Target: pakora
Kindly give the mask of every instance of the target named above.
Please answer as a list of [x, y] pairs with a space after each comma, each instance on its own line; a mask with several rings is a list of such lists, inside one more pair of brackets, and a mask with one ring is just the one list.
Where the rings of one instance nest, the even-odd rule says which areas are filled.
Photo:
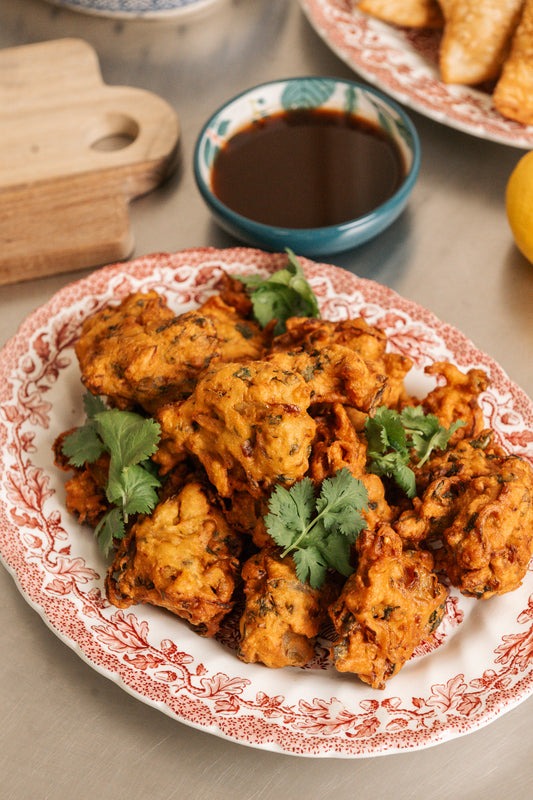
[[316, 419], [317, 427], [315, 438], [313, 442], [309, 468], [309, 473], [316, 485], [320, 485], [323, 480], [332, 477], [341, 469], [348, 468], [354, 477], [362, 481], [367, 492], [368, 498], [367, 505], [361, 512], [368, 529], [372, 530], [378, 525], [393, 519], [394, 512], [387, 501], [384, 483], [378, 476], [367, 471], [367, 444], [363, 435], [356, 431], [344, 406], [339, 403], [335, 403]]
[[401, 539], [390, 526], [383, 525], [375, 533], [363, 532], [357, 542], [359, 561], [356, 571], [348, 578], [339, 597], [329, 610], [338, 637], [331, 647], [331, 658], [338, 671], [356, 673], [360, 679], [374, 688], [383, 689], [386, 681], [398, 672], [410, 657], [418, 644], [432, 633], [441, 622], [445, 609], [446, 589], [439, 581], [433, 569], [433, 558], [428, 551], [410, 549], [404, 550]]
[[304, 666], [313, 658], [315, 641], [326, 616], [327, 593], [310, 587], [298, 579], [293, 561], [290, 556], [282, 558], [279, 549], [266, 547], [250, 557], [243, 566], [242, 571], [245, 599], [245, 609], [239, 623], [241, 636], [238, 653], [244, 662], [259, 662], [271, 668], [279, 668], [287, 666]]
[[111, 603], [122, 609], [137, 603], [148, 603], [165, 608], [187, 621], [205, 636], [214, 637], [222, 620], [233, 607], [235, 589], [240, 571], [241, 539], [229, 526], [221, 512], [210, 502], [201, 484], [194, 482], [187, 485], [177, 494], [160, 503], [151, 514], [134, 523], [128, 535], [121, 542], [106, 577], [106, 593]]
[[129, 408], [140, 406], [151, 414], [163, 403], [185, 398], [191, 393], [200, 374], [215, 360], [235, 360], [256, 358], [262, 354], [265, 343], [265, 336], [256, 323], [240, 316], [236, 310], [216, 295], [199, 308], [176, 316], [168, 307], [163, 297], [152, 291], [145, 294], [137, 293], [128, 296], [116, 307], [108, 307], [88, 318], [85, 322], [75, 349], [81, 372], [82, 382], [93, 394], [106, 396], [116, 408]]
[[236, 491], [247, 491], [257, 497], [276, 483], [291, 485], [306, 474], [316, 423], [308, 412], [310, 405], [332, 397], [340, 400], [348, 398], [362, 408], [370, 409], [379, 393], [382, 381], [375, 380], [359, 357], [347, 349], [333, 346], [317, 355], [280, 353], [259, 361], [217, 364], [200, 377], [191, 396], [182, 402], [164, 406], [156, 415], [162, 429], [163, 442], [155, 459], [166, 472], [189, 452], [200, 460], [221, 496], [229, 497]]
[[426, 374], [439, 376], [444, 381], [431, 390], [422, 401], [423, 410], [427, 413], [435, 414], [443, 426], [447, 428], [456, 421], [461, 420], [463, 425], [457, 429], [450, 440], [451, 445], [462, 438], [472, 439], [478, 436], [485, 427], [482, 410], [479, 404], [479, 397], [489, 384], [489, 379], [484, 371], [474, 368], [465, 373], [461, 372], [458, 367], [448, 362], [437, 362], [425, 368]]
[[371, 326], [361, 317], [334, 322], [326, 320], [294, 317], [286, 322], [286, 332], [274, 338], [271, 347], [272, 352], [291, 352], [304, 351], [310, 353], [317, 353], [332, 345], [340, 345], [349, 349], [358, 354], [375, 375], [383, 376], [379, 402], [390, 407], [396, 407], [411, 401], [404, 387], [404, 378], [413, 365], [412, 360], [401, 354], [392, 352], [387, 349], [388, 342], [384, 331], [375, 326]]
[[438, 544], [435, 552], [436, 568], [444, 572], [452, 584], [465, 595], [485, 598], [515, 590], [520, 585], [526, 573], [533, 550], [533, 471], [527, 462], [515, 455], [507, 455], [499, 446], [491, 444], [491, 431], [486, 431], [479, 439], [471, 441], [461, 440], [455, 447], [434, 455], [424, 466], [419, 477], [420, 495], [412, 509], [403, 513], [393, 526], [405, 542]]
[[278, 482], [290, 484], [302, 477], [307, 469], [311, 444], [315, 431], [315, 423], [307, 413], [310, 397], [309, 387], [298, 373], [280, 369], [266, 361], [250, 361], [245, 364], [233, 363], [218, 364], [206, 372], [199, 380], [192, 395], [186, 401], [163, 407], [156, 415], [162, 430], [162, 444], [154, 459], [166, 473], [188, 453], [199, 459], [221, 497], [229, 497], [234, 491], [248, 491], [254, 496]]

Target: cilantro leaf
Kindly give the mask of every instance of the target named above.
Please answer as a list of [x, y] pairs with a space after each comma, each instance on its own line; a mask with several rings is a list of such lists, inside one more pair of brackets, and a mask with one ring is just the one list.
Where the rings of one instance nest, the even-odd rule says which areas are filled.
[[310, 546], [311, 547], [297, 549], [292, 555], [295, 565], [297, 577], [303, 583], [309, 583], [312, 588], [320, 588], [324, 583], [327, 572], [327, 566], [320, 551], [316, 547]]
[[117, 506], [108, 511], [100, 520], [95, 529], [95, 535], [98, 541], [100, 550], [106, 558], [113, 546], [113, 540], [123, 538], [125, 534], [125, 529], [124, 522], [121, 511]]
[[74, 466], [79, 468], [83, 467], [86, 462], [91, 463], [95, 462], [105, 450], [103, 443], [98, 435], [96, 425], [93, 420], [89, 420], [84, 425], [79, 427], [64, 438], [62, 449], [64, 455], [68, 457], [70, 463]]
[[350, 548], [366, 524], [360, 511], [367, 506], [368, 496], [363, 483], [354, 477], [347, 468], [342, 468], [333, 477], [323, 480], [318, 498], [316, 498], [313, 483], [308, 477], [297, 482], [288, 490], [281, 486], [275, 488], [269, 501], [269, 512], [265, 517], [266, 528], [273, 540], [283, 549], [282, 556], [292, 554], [299, 580], [310, 584], [315, 589], [323, 585], [328, 568], [332, 568], [347, 576], [353, 571], [350, 562]]
[[395, 411], [385, 406], [381, 406], [376, 411], [373, 417], [368, 417], [365, 426], [365, 432], [369, 446], [369, 450], [378, 454], [385, 454], [389, 448], [401, 453], [407, 445], [406, 433], [399, 414]]
[[[367, 454], [369, 461], [369, 470], [377, 475], [392, 478], [408, 497], [414, 497], [416, 493], [416, 477], [411, 465], [418, 467], [424, 464], [435, 449], [446, 449], [453, 433], [465, 423], [459, 419], [448, 428], [443, 427], [435, 415], [425, 413], [422, 406], [407, 407], [400, 412], [381, 405], [376, 411], [373, 417], [368, 417], [365, 423], [365, 434], [367, 441]], [[417, 459], [415, 464], [412, 457]]]
[[106, 498], [112, 507], [101, 519], [94, 530], [102, 553], [107, 556], [114, 540], [123, 538], [129, 515], [150, 512], [158, 502], [157, 490], [161, 485], [154, 465], [150, 458], [156, 451], [160, 436], [160, 425], [154, 420], [133, 412], [116, 409], [107, 409], [102, 400], [87, 393], [83, 400], [86, 416], [85, 424], [64, 439], [63, 452], [74, 466], [81, 467], [87, 463], [93, 463], [102, 453], [107, 452], [110, 457], [109, 470], [106, 488]]
[[274, 532], [270, 534], [281, 547], [289, 547], [294, 539], [294, 535], [301, 535], [305, 534], [309, 525], [315, 505], [313, 482], [309, 478], [305, 478], [293, 485], [290, 491], [281, 486], [277, 486], [269, 501], [269, 512], [265, 518], [266, 526]]
[[365, 524], [359, 510], [366, 506], [368, 498], [367, 492], [362, 481], [356, 480], [346, 467], [337, 472], [334, 478], [325, 479], [322, 483], [320, 495], [316, 503], [317, 512], [321, 517], [322, 523], [327, 531], [337, 529], [345, 535], [355, 540]]
[[414, 471], [406, 465], [401, 464], [397, 466], [393, 471], [391, 475], [399, 487], [409, 498], [413, 498], [416, 494], [416, 479]]
[[441, 426], [437, 417], [432, 414], [425, 414], [421, 406], [413, 407], [406, 407], [401, 414], [401, 419], [405, 428], [411, 435], [411, 442], [418, 459], [418, 467], [426, 462], [434, 449], [446, 449], [450, 438], [457, 429], [465, 424], [462, 420], [457, 420], [447, 429]]
[[321, 317], [317, 299], [305, 276], [304, 272], [293, 251], [287, 248], [288, 260], [286, 268], [279, 270], [266, 279], [256, 276], [234, 276], [246, 286], [249, 292], [255, 317], [259, 324], [264, 328], [273, 320], [277, 320], [274, 330], [275, 335], [279, 335], [285, 331], [286, 320], [293, 316]]
[[125, 520], [129, 514], [142, 513], [149, 513], [154, 507], [158, 499], [155, 489], [161, 486], [159, 479], [141, 465], [131, 465], [124, 468], [118, 481], [113, 484], [109, 483], [107, 489], [107, 498], [111, 503], [121, 503]]
[[99, 413], [107, 411], [107, 407], [101, 397], [94, 395], [90, 392], [86, 392], [83, 398], [83, 406], [88, 420], [92, 419]]
[[325, 561], [342, 575], [348, 577], [353, 570], [350, 560], [350, 555], [349, 540], [343, 535], [341, 531], [332, 530], [329, 535], [320, 546], [319, 550]]
[[143, 461], [155, 453], [160, 435], [160, 425], [154, 420], [144, 418], [137, 413], [115, 409], [111, 409], [95, 415], [98, 433], [113, 460], [123, 468]]

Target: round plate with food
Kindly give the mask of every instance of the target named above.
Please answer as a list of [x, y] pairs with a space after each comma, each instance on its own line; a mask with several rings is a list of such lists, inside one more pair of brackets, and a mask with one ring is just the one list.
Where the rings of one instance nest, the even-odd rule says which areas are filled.
[[391, 25], [358, 10], [352, 0], [299, 0], [302, 9], [314, 29], [335, 54], [358, 74], [397, 100], [424, 115], [441, 123], [478, 137], [517, 147], [530, 149], [533, 145], [533, 127], [503, 117], [493, 105], [490, 86], [476, 87], [444, 83], [440, 78], [438, 63], [439, 48], [442, 34], [440, 30], [428, 28], [410, 28]]
[[[448, 585], [439, 601], [438, 628], [426, 630], [402, 668], [378, 686], [332, 664], [327, 625], [320, 634], [306, 663], [273, 669], [246, 655], [238, 601], [220, 622], [213, 615], [202, 631], [169, 609], [153, 604], [150, 584], [137, 604], [125, 603], [126, 585], [111, 585], [116, 577], [91, 528], [67, 509], [67, 474], [54, 463], [54, 444], [61, 432], [82, 427], [87, 411], [75, 348], [89, 318], [109, 319], [121, 302], [139, 293], [156, 297], [166, 319], [157, 325], [158, 332], [174, 330], [189, 313], [197, 332], [206, 330], [194, 311], [219, 293], [224, 274], [248, 276], [251, 285], [287, 269], [287, 255], [242, 248], [222, 250], [203, 248], [172, 254], [154, 254], [104, 268], [64, 288], [30, 316], [3, 349], [0, 364], [0, 555], [23, 595], [56, 634], [94, 668], [143, 701], [183, 723], [243, 744], [278, 752], [317, 757], [364, 757], [422, 749], [480, 729], [532, 695], [533, 667], [529, 645], [533, 630], [533, 574], [527, 562], [513, 589], [481, 600]], [[388, 352], [396, 365], [407, 358], [412, 365], [404, 380], [409, 395], [422, 398], [442, 384], [426, 367], [447, 361], [463, 373], [489, 378], [479, 385], [479, 407], [485, 427], [492, 429], [499, 447], [519, 457], [520, 464], [533, 465], [533, 404], [489, 356], [479, 351], [466, 337], [425, 309], [382, 286], [338, 268], [301, 258], [299, 263], [317, 299], [323, 321], [362, 320], [361, 325], [385, 332]], [[214, 502], [232, 496], [224, 481], [243, 482], [243, 471], [224, 471], [202, 444]], [[188, 429], [190, 434], [212, 430], [216, 421], [202, 413]], [[281, 414], [293, 421], [300, 419], [294, 393]], [[244, 359], [233, 377], [248, 386], [250, 361]], [[237, 323], [244, 342], [253, 342], [253, 325]], [[240, 460], [250, 457], [255, 444], [249, 438], [241, 446]], [[138, 400], [148, 406], [146, 383], [138, 384]], [[307, 389], [292, 376], [301, 403]], [[382, 620], [391, 624], [396, 610], [390, 605]], [[225, 363], [213, 366], [213, 374], [224, 377]], [[316, 365], [305, 373], [311, 382], [316, 378]], [[342, 351], [346, 370], [352, 356]], [[294, 357], [281, 348], [281, 360]], [[113, 370], [122, 382], [124, 369]], [[470, 529], [479, 524], [472, 513]], [[195, 392], [203, 377], [189, 388]], [[187, 400], [172, 401], [187, 408]]]

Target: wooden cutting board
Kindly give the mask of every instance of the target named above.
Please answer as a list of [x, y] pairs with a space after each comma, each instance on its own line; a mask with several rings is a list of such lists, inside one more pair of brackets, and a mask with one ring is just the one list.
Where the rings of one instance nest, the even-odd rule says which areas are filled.
[[131, 200], [152, 190], [165, 179], [176, 164], [180, 132], [178, 119], [173, 109], [158, 96], [138, 88], [104, 85], [95, 51], [86, 42], [76, 39], [63, 39], [0, 50], [0, 285], [121, 260], [131, 254], [133, 241], [127, 207]]

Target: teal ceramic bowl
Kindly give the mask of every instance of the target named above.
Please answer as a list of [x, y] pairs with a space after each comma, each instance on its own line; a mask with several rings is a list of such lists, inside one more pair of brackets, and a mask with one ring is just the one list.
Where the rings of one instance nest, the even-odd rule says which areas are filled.
[[[417, 178], [420, 164], [420, 145], [416, 129], [408, 116], [396, 103], [377, 91], [348, 80], [317, 77], [301, 77], [275, 81], [257, 86], [242, 93], [225, 104], [206, 122], [197, 139], [193, 158], [195, 179], [199, 190], [217, 223], [230, 234], [250, 245], [272, 251], [281, 251], [288, 247], [302, 255], [312, 257], [328, 255], [348, 250], [371, 240], [391, 224], [404, 209]], [[403, 161], [404, 178], [392, 196], [368, 213], [341, 223], [319, 227], [283, 227], [263, 223], [235, 211], [217, 197], [213, 190], [213, 166], [218, 152], [235, 134], [266, 117], [295, 109], [315, 109], [348, 112], [379, 128], [394, 141]]]

